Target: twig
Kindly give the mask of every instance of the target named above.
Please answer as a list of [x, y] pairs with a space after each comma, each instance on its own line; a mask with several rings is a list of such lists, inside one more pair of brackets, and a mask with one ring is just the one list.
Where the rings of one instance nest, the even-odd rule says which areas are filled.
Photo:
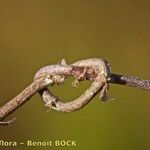
[[[58, 111], [67, 112], [69, 112], [77, 110], [82, 108], [83, 107], [100, 91], [100, 95], [103, 101], [107, 100], [107, 97], [108, 83], [112, 83], [116, 84], [125, 85], [133, 87], [139, 88], [150, 91], [150, 80], [145, 80], [135, 77], [126, 76], [122, 75], [116, 74], [111, 73], [109, 63], [106, 61], [102, 59], [94, 59], [96, 58], [92, 59], [83, 60], [73, 63], [75, 64], [68, 65], [67, 66], [65, 62], [63, 62], [62, 61], [60, 65], [53, 65], [45, 67], [39, 70], [36, 74], [34, 78], [34, 82], [30, 84], [30, 85], [14, 98], [0, 108], [0, 124], [4, 125], [8, 125], [15, 120], [6, 121], [2, 121], [4, 118], [13, 112], [22, 105], [26, 102], [37, 92], [39, 92], [43, 98], [43, 99], [47, 106]], [[52, 94], [47, 88], [49, 85], [58, 84], [64, 83], [64, 81], [68, 76], [73, 76], [76, 78], [76, 82], [78, 82], [84, 80], [89, 80], [93, 81], [90, 88], [85, 91], [81, 96], [73, 101], [69, 102], [63, 102], [57, 97]]]
[[150, 80], [144, 80], [140, 78], [136, 77], [128, 76], [123, 75], [115, 74], [112, 73], [111, 75], [111, 79], [110, 83], [118, 84], [123, 85], [124, 85], [132, 87], [139, 88], [145, 90], [150, 90]]
[[[3, 106], [0, 109], [0, 120], [4, 120], [3, 119], [14, 111], [30, 99], [30, 97], [34, 95], [36, 92], [53, 83], [53, 80], [52, 80], [48, 78], [41, 78], [37, 80], [32, 83], [19, 94]], [[11, 123], [13, 121], [7, 121], [3, 122], [0, 122], [2, 124], [6, 125]]]
[[82, 108], [89, 103], [92, 99], [100, 90], [107, 81], [106, 80], [105, 76], [101, 75], [98, 75], [94, 81], [91, 85], [90, 88], [87, 89], [81, 96], [76, 99], [72, 101], [66, 102], [61, 101], [58, 97], [54, 96], [47, 88], [40, 91], [40, 93], [45, 103], [45, 106], [48, 106], [51, 110], [51, 108], [58, 111], [63, 112], [72, 112], [78, 110]]
[[[42, 96], [43, 101], [44, 101], [46, 106], [48, 106], [51, 110], [51, 108], [58, 111], [65, 112], [71, 112], [83, 108], [95, 95], [101, 88], [100, 97], [102, 100], [103, 101], [107, 100], [107, 93], [108, 89], [107, 78], [109, 78], [111, 74], [110, 73], [110, 68], [109, 63], [105, 60], [96, 58], [92, 58], [90, 59], [86, 59], [78, 61], [72, 64], [71, 65], [73, 69], [72, 68], [71, 74], [74, 75], [74, 72], [75, 74], [76, 80], [74, 81], [78, 82], [84, 80], [94, 80], [94, 81], [89, 89], [88, 89], [78, 98], [70, 102], [65, 102], [61, 101], [58, 97], [55, 96], [46, 88], [40, 91], [40, 95]], [[37, 72], [34, 79], [36, 80], [37, 77], [40, 77], [43, 73], [47, 74], [50, 73], [52, 74], [51, 67], [47, 66], [48, 67], [43, 68]], [[83, 68], [83, 72], [78, 73], [76, 71], [80, 70], [79, 69], [79, 67]], [[67, 66], [66, 62], [64, 59], [63, 61], [59, 63]], [[59, 66], [55, 66], [56, 69]], [[57, 81], [59, 84], [59, 80]], [[58, 78], [60, 79], [62, 77]]]

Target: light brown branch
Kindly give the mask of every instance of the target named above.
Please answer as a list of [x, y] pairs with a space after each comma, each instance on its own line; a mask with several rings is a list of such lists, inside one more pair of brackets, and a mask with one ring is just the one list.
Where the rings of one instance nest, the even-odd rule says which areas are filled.
[[[30, 99], [30, 97], [34, 95], [36, 92], [53, 83], [53, 80], [52, 80], [48, 78], [41, 78], [37, 80], [32, 83], [19, 94], [3, 106], [0, 109], [0, 120], [4, 120], [3, 119], [14, 111]], [[14, 120], [10, 121], [0, 122], [1, 124], [5, 125], [9, 124]]]
[[[103, 101], [107, 100], [108, 83], [112, 83], [130, 86], [133, 87], [139, 88], [150, 91], [150, 80], [145, 80], [138, 78], [134, 77], [115, 74], [111, 73], [110, 66], [108, 62], [102, 59], [92, 58], [90, 59], [89, 59], [78, 61], [70, 65], [66, 65], [65, 61], [64, 63], [60, 65], [53, 65], [41, 68], [36, 74], [34, 78], [34, 82], [32, 83], [19, 94], [14, 98], [0, 108], [0, 124], [5, 125], [7, 125], [14, 121], [14, 119], [9, 121], [2, 121], [4, 118], [13, 112], [26, 102], [37, 92], [39, 92], [43, 98], [43, 99], [46, 104], [46, 105], [55, 110], [63, 112], [71, 112], [82, 108], [83, 107], [100, 91], [100, 95]], [[65, 78], [66, 78], [70, 76], [74, 76], [75, 77], [77, 82], [84, 80], [89, 80], [93, 81], [90, 88], [85, 91], [81, 96], [73, 101], [68, 102], [64, 102], [62, 101], [57, 97], [52, 94], [47, 88], [49, 85], [56, 84], [60, 84], [64, 82]]]
[[40, 91], [40, 93], [45, 103], [45, 106], [49, 106], [48, 107], [61, 112], [72, 112], [78, 110], [82, 108], [89, 103], [92, 99], [100, 90], [107, 81], [104, 75], [98, 75], [91, 85], [90, 88], [87, 89], [81, 96], [76, 99], [72, 101], [66, 102], [61, 101], [58, 97], [54, 96], [47, 88]]

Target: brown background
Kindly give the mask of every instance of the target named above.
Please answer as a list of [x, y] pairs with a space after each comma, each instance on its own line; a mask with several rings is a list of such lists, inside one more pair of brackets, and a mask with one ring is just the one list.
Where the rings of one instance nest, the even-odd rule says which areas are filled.
[[[146, 0], [50, 0], [0, 0], [0, 85], [0, 104], [1, 106], [16, 95], [28, 85], [32, 82], [33, 76], [37, 69], [44, 65], [55, 64], [62, 58], [65, 58], [69, 64], [80, 59], [92, 57], [101, 57], [111, 61], [112, 71], [114, 72], [137, 76], [147, 79], [150, 77], [150, 46], [149, 42], [150, 38], [150, 2]], [[116, 99], [116, 101], [101, 104], [97, 95], [94, 99], [86, 108], [76, 112], [67, 114], [51, 111], [47, 113], [47, 108], [44, 107], [39, 95], [37, 94], [27, 103], [21, 108], [16, 111], [10, 118], [17, 117], [17, 121], [8, 127], [4, 127], [0, 126], [0, 138], [6, 140], [25, 141], [29, 139], [36, 140], [45, 140], [68, 139], [77, 141], [77, 147], [67, 149], [89, 150], [93, 149], [114, 150], [139, 150], [150, 149], [150, 96], [149, 92], [137, 89], [124, 87], [116, 85], [111, 85], [110, 90], [110, 95]], [[66, 84], [60, 87], [56, 87], [52, 88], [53, 92], [66, 100], [70, 100], [78, 96], [90, 85], [85, 82], [77, 89], [70, 87], [71, 78]], [[26, 149], [26, 146], [20, 146], [14, 149]], [[33, 147], [30, 149], [42, 149]], [[59, 149], [54, 146], [53, 149]], [[50, 149], [49, 147], [44, 149]]]

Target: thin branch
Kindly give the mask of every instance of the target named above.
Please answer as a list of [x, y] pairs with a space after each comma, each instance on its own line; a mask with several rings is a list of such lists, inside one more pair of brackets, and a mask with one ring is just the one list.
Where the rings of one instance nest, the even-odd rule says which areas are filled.
[[112, 72], [111, 76], [111, 80], [110, 83], [118, 84], [132, 87], [139, 88], [145, 90], [150, 90], [150, 80], [144, 80], [140, 78], [136, 77], [122, 75], [118, 74], [113, 74]]
[[48, 106], [51, 110], [51, 108], [58, 111], [63, 112], [72, 112], [78, 110], [82, 108], [89, 103], [92, 99], [100, 90], [107, 81], [105, 77], [106, 76], [100, 75], [99, 74], [91, 85], [90, 88], [87, 89], [81, 96], [76, 99], [72, 101], [66, 102], [61, 101], [58, 97], [55, 96], [46, 88], [40, 91], [40, 93], [45, 103], [45, 106]]
[[[81, 60], [74, 63], [70, 65], [66, 65], [65, 61], [59, 65], [52, 65], [45, 67], [41, 68], [36, 74], [34, 78], [34, 82], [32, 83], [19, 94], [14, 98], [0, 108], [0, 124], [5, 125], [7, 125], [14, 121], [14, 119], [9, 121], [2, 121], [4, 118], [13, 112], [21, 106], [26, 102], [37, 92], [39, 92], [43, 98], [43, 99], [47, 106], [58, 111], [67, 112], [69, 112], [77, 110], [82, 108], [83, 107], [100, 91], [100, 96], [102, 99], [102, 101], [106, 99], [107, 100], [108, 83], [111, 83], [123, 85], [139, 88], [150, 91], [150, 80], [145, 80], [135, 77], [127, 76], [116, 74], [111, 73], [109, 63], [103, 59], [91, 58], [92, 59]], [[84, 80], [89, 80], [93, 81], [90, 88], [85, 91], [81, 96], [73, 101], [69, 102], [63, 102], [57, 97], [52, 94], [47, 88], [49, 85], [58, 84], [64, 83], [65, 79], [70, 76], [74, 76], [76, 78], [76, 82], [78, 82]]]
[[[0, 120], [2, 120], [7, 116], [13, 112], [22, 105], [26, 102], [38, 91], [53, 83], [53, 80], [52, 80], [48, 78], [41, 78], [37, 80], [32, 83], [19, 94], [3, 106], [0, 109]], [[10, 121], [0, 122], [0, 123], [5, 125], [9, 124], [14, 120]]]

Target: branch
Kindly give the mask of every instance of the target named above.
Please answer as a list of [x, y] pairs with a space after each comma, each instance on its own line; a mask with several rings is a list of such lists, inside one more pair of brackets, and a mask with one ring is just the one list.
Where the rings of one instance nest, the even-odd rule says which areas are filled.
[[112, 73], [111, 75], [111, 79], [110, 83], [118, 84], [132, 87], [139, 88], [145, 90], [150, 90], [150, 80], [144, 80], [140, 78], [136, 77], [128, 76], [123, 75], [115, 74]]
[[[67, 65], [65, 61], [61, 61], [61, 64], [47, 66], [40, 69], [35, 75], [33, 83], [32, 83], [19, 94], [14, 98], [0, 108], [0, 124], [5, 125], [7, 125], [14, 121], [14, 119], [9, 121], [2, 121], [2, 120], [21, 106], [26, 102], [37, 92], [39, 92], [42, 97], [45, 104], [47, 106], [55, 110], [63, 112], [70, 112], [81, 109], [82, 108], [90, 102], [95, 95], [99, 92], [100, 92], [100, 97], [102, 101], [103, 102], [107, 101], [108, 83], [118, 84], [123, 85], [139, 88], [150, 91], [150, 80], [145, 80], [135, 77], [127, 76], [116, 74], [111, 73], [110, 65], [109, 64], [106, 60], [94, 58], [90, 58], [92, 59], [87, 59], [78, 61], [70, 65]], [[68, 102], [64, 102], [59, 99], [59, 98], [55, 96], [49, 91], [47, 87], [54, 84], [60, 85], [60, 84], [64, 83], [65, 79], [69, 77], [74, 75], [75, 79], [75, 83], [77, 84], [81, 81], [85, 80], [89, 80], [93, 81], [89, 89], [88, 89], [78, 98], [73, 101]]]
[[45, 103], [45, 106], [47, 106], [51, 109], [52, 109], [62, 112], [72, 112], [78, 110], [82, 108], [89, 103], [92, 99], [100, 90], [106, 82], [106, 80], [105, 76], [99, 75], [99, 77], [98, 75], [92, 84], [91, 84], [90, 88], [89, 88], [78, 98], [72, 101], [66, 102], [64, 102], [57, 97], [55, 96], [46, 88], [40, 91], [40, 95], [41, 95]]
[[[19, 94], [3, 106], [0, 109], [0, 120], [2, 120], [17, 109], [18, 108], [26, 102], [38, 91], [39, 91], [47, 86], [48, 86], [54, 82], [51, 79], [47, 78], [41, 78], [37, 80], [32, 83]], [[14, 121], [14, 119], [13, 119], [10, 121], [0, 122], [0, 124], [7, 125]]]

